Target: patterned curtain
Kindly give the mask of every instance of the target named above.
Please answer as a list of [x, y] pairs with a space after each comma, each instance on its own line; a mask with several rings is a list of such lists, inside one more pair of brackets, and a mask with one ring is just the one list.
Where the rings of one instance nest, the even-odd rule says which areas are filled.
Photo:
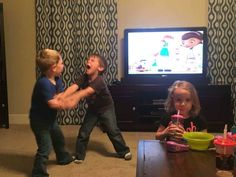
[[209, 39], [208, 43], [209, 57], [208, 55], [209, 63], [209, 71], [208, 73], [211, 80], [212, 84], [230, 84], [232, 89], [232, 96], [234, 104], [234, 116], [236, 111], [236, 51], [236, 0], [208, 0], [208, 33]]
[[[64, 61], [65, 67], [63, 74], [63, 80], [66, 88], [70, 85], [84, 72], [85, 68], [84, 62], [88, 55], [92, 53], [100, 53], [107, 59], [108, 65], [105, 75], [107, 85], [117, 78], [117, 8], [117, 4], [116, 0], [40, 0], [36, 0], [36, 48], [37, 52], [42, 49], [47, 48], [52, 48], [60, 52]], [[58, 120], [60, 124], [80, 124], [83, 120], [86, 110], [86, 105], [83, 101], [79, 104], [77, 109], [66, 111], [60, 111]], [[36, 69], [37, 76], [39, 76], [39, 71]]]

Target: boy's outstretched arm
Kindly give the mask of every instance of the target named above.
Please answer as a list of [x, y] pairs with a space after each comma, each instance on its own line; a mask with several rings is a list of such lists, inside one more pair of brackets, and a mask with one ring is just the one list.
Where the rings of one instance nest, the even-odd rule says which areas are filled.
[[79, 89], [79, 86], [77, 84], [73, 84], [69, 87], [63, 92], [55, 96], [55, 98], [58, 97], [58, 99], [62, 99], [73, 94], [74, 93]]
[[63, 109], [65, 108], [61, 107], [61, 101], [63, 101], [66, 97], [71, 95], [77, 91], [79, 87], [78, 86], [77, 84], [74, 84], [72, 85], [65, 90], [65, 91], [58, 94], [54, 96], [54, 98], [48, 101], [48, 104], [50, 108], [57, 109]]
[[62, 99], [60, 99], [60, 107], [63, 109], [70, 109], [75, 108], [78, 104], [80, 100], [92, 95], [93, 93], [94, 95], [95, 91], [92, 87], [86, 87], [85, 89], [81, 89], [81, 90], [75, 92], [75, 93], [68, 96]]

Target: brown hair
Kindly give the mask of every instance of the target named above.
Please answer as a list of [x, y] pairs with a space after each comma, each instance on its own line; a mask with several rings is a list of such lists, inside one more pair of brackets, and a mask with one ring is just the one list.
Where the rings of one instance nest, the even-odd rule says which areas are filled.
[[187, 40], [191, 38], [196, 38], [202, 41], [203, 39], [203, 34], [197, 31], [192, 31], [187, 33], [186, 33], [182, 36], [182, 40]]
[[99, 74], [102, 75], [105, 71], [107, 67], [107, 65], [108, 65], [106, 60], [102, 55], [98, 54], [92, 54], [87, 58], [89, 58], [93, 56], [98, 58], [99, 60], [99, 62], [100, 66], [104, 68]]
[[165, 108], [168, 113], [172, 113], [176, 112], [173, 99], [174, 95], [175, 89], [178, 88], [184, 89], [190, 92], [191, 97], [192, 101], [192, 107], [189, 114], [191, 115], [189, 116], [195, 116], [199, 114], [201, 107], [200, 108], [200, 103], [199, 99], [198, 94], [194, 86], [189, 82], [185, 81], [177, 80], [168, 88], [168, 96], [165, 103]]
[[58, 63], [60, 59], [60, 55], [59, 52], [56, 51], [51, 49], [42, 49], [44, 50], [40, 50], [37, 55], [36, 59], [36, 63], [42, 73], [43, 73], [49, 70], [51, 66]]

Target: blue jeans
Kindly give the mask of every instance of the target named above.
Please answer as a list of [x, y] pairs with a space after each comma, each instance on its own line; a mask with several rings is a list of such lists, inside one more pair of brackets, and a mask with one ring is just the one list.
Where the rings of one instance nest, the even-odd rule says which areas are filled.
[[117, 126], [116, 117], [114, 107], [111, 107], [103, 113], [101, 114], [96, 114], [89, 111], [88, 110], [85, 116], [85, 117], [78, 134], [76, 145], [76, 153], [77, 159], [84, 160], [86, 155], [86, 151], [89, 140], [90, 135], [94, 127], [97, 125], [98, 121], [99, 121], [109, 138], [112, 143], [115, 150], [120, 157], [124, 157], [124, 155], [130, 151], [129, 147], [127, 146], [122, 136], [121, 132]]
[[52, 147], [53, 147], [56, 154], [56, 157], [58, 164], [63, 165], [67, 164], [72, 161], [72, 157], [71, 156], [65, 149], [65, 142], [64, 137], [60, 128], [56, 120], [55, 121], [51, 123], [39, 121], [31, 120], [30, 122], [31, 128], [35, 136], [36, 142], [38, 147], [37, 152], [35, 156], [35, 159], [33, 168], [32, 173], [32, 177], [48, 177], [49, 175], [47, 172], [46, 166], [48, 159], [48, 157], [51, 151]]

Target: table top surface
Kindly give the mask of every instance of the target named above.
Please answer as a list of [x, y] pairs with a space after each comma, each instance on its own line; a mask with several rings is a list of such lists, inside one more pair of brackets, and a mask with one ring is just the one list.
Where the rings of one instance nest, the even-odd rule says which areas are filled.
[[169, 152], [166, 150], [165, 143], [161, 142], [157, 140], [139, 140], [138, 150], [137, 165], [136, 173], [136, 177], [216, 177], [215, 156], [215, 151], [209, 151], [211, 150], [203, 151], [197, 151], [191, 150], [184, 152]]

